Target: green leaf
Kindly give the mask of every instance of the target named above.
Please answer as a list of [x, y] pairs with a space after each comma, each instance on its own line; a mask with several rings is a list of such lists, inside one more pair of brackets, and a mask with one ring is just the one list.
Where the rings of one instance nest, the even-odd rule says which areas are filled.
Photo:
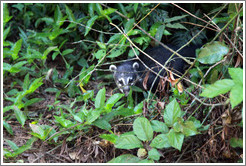
[[144, 112], [143, 111], [143, 101], [139, 103], [134, 107], [134, 113], [137, 114]]
[[106, 8], [108, 9], [104, 9], [102, 12], [103, 14], [108, 15], [115, 12], [117, 9], [111, 8]]
[[91, 110], [88, 114], [86, 119], [88, 124], [90, 124], [96, 120], [96, 118], [97, 120], [101, 113], [101, 110], [97, 109], [93, 110]]
[[53, 46], [49, 47], [45, 50], [43, 54], [42, 59], [46, 59], [45, 60], [47, 59], [47, 55], [52, 51], [58, 51], [60, 50], [56, 47], [58, 46]]
[[93, 55], [97, 58], [96, 59], [100, 60], [102, 58], [106, 55], [106, 50], [99, 50]]
[[110, 123], [103, 119], [98, 119], [94, 121], [93, 124], [94, 125], [102, 129], [106, 130], [110, 130], [111, 129], [111, 125], [109, 124]]
[[148, 152], [148, 157], [151, 159], [155, 160], [159, 160], [161, 155], [160, 154], [157, 149], [153, 148]]
[[11, 49], [12, 55], [13, 60], [17, 59], [19, 57], [18, 54], [21, 48], [22, 44], [22, 39], [19, 39], [12, 47]]
[[15, 151], [19, 149], [19, 148], [13, 141], [6, 139], [5, 140], [13, 151]]
[[149, 32], [150, 34], [150, 35], [154, 37], [156, 33], [158, 30], [158, 29], [162, 24], [159, 22], [154, 23], [151, 27]]
[[95, 3], [89, 3], [88, 8], [89, 13], [90, 17], [93, 17], [94, 15]]
[[232, 108], [232, 109], [243, 101], [243, 86], [237, 85], [236, 85], [231, 89], [230, 96], [230, 100]]
[[165, 122], [168, 126], [172, 126], [177, 120], [180, 116], [181, 118], [181, 109], [177, 101], [175, 100], [177, 99], [173, 99], [166, 107], [164, 113], [164, 118]]
[[26, 144], [18, 148], [19, 149], [15, 151], [14, 156], [14, 157], [18, 155], [31, 148], [33, 143], [38, 139], [35, 137], [33, 137], [29, 139], [26, 143]]
[[130, 149], [139, 148], [143, 147], [142, 142], [134, 135], [130, 135], [130, 134], [128, 135], [122, 135], [116, 140], [115, 147], [121, 149]]
[[98, 41], [96, 41], [97, 45], [102, 49], [106, 49], [106, 44]]
[[9, 16], [8, 3], [2, 3], [3, 5], [3, 28], [4, 28], [6, 24], [12, 17], [13, 16]]
[[11, 26], [10, 26], [6, 29], [4, 29], [3, 34], [3, 40], [4, 42], [10, 30]]
[[70, 21], [75, 21], [75, 18], [73, 14], [71, 9], [69, 9], [69, 8], [66, 4], [65, 6], [66, 10], [66, 14], [67, 14]]
[[229, 52], [229, 48], [224, 44], [220, 42], [216, 41], [215, 42], [206, 44], [203, 48], [201, 48], [199, 53], [198, 56], [197, 60], [201, 63], [206, 64], [213, 64], [221, 60], [222, 60], [223, 56], [227, 54]]
[[102, 90], [101, 88], [97, 94], [96, 98], [95, 99], [95, 107], [98, 108], [103, 108], [105, 103], [105, 96], [106, 90], [104, 87]]
[[26, 94], [32, 93], [43, 84], [42, 80], [43, 82], [43, 77], [41, 77], [36, 79], [31, 83], [32, 84], [28, 87], [30, 88], [26, 91]]
[[167, 134], [160, 134], [156, 136], [152, 141], [150, 145], [151, 147], [160, 149], [167, 148], [171, 147], [171, 146], [168, 142]]
[[175, 21], [177, 21], [184, 18], [188, 16], [189, 15], [182, 15], [180, 16], [175, 16], [171, 18], [165, 18], [165, 23], [169, 23]]
[[111, 52], [107, 57], [108, 58], [113, 58], [117, 57], [121, 55], [126, 51], [126, 47], [122, 47], [120, 48], [116, 48], [113, 50]]
[[18, 121], [22, 126], [23, 127], [27, 118], [26, 117], [22, 111], [16, 106], [12, 107], [14, 108], [14, 112], [16, 117]]
[[243, 139], [241, 138], [236, 138], [234, 137], [230, 139], [230, 143], [231, 147], [236, 148], [238, 147], [243, 148]]
[[25, 92], [28, 88], [30, 83], [29, 77], [29, 73], [25, 76], [24, 81], [22, 87]]
[[6, 130], [7, 130], [9, 134], [14, 135], [13, 132], [12, 128], [4, 119], [3, 121], [3, 125]]
[[243, 70], [240, 68], [229, 68], [228, 70], [230, 75], [232, 78], [235, 85], [232, 88], [230, 94], [230, 101], [233, 109], [236, 105], [237, 105], [243, 101]]
[[139, 3], [134, 3], [134, 11], [136, 14], [138, 7]]
[[45, 137], [45, 132], [42, 128], [42, 127], [36, 124], [29, 123], [29, 125], [33, 133], [31, 134], [35, 133], [34, 136], [36, 136], [42, 140], [45, 140], [44, 135]]
[[54, 116], [54, 117], [58, 123], [60, 123], [63, 127], [68, 128], [74, 125], [70, 120], [68, 120], [61, 116], [60, 117], [56, 116]]
[[98, 16], [96, 16], [98, 15], [94, 16], [88, 20], [86, 27], [86, 30], [84, 36], [86, 36], [89, 32], [91, 29], [91, 28], [96, 20], [97, 20]]
[[205, 97], [212, 98], [221, 94], [223, 94], [227, 92], [232, 89], [233, 85], [234, 87], [234, 82], [230, 79], [222, 79], [224, 80], [219, 80], [205, 88], [201, 94], [199, 95]]
[[162, 25], [158, 27], [155, 35], [155, 39], [158, 41], [161, 41], [164, 31], [165, 27], [166, 26]]
[[73, 49], [67, 49], [63, 51], [62, 54], [64, 56], [73, 52], [75, 50]]
[[188, 30], [186, 27], [179, 23], [175, 23], [171, 24], [170, 23], [166, 24], [166, 27], [176, 29], [183, 29]]
[[197, 130], [197, 129], [192, 121], [185, 121], [183, 128], [183, 132], [182, 132], [186, 137], [195, 135], [199, 133]]
[[99, 136], [101, 138], [109, 141], [115, 144], [118, 137], [117, 135], [113, 134], [103, 134]]
[[168, 133], [169, 130], [166, 124], [157, 120], [152, 120], [151, 123], [151, 125], [154, 131], [156, 132], [160, 132], [166, 134], [164, 133]]
[[133, 17], [132, 19], [130, 19], [126, 22], [125, 27], [125, 33], [128, 33], [133, 27], [134, 21], [135, 21]]
[[118, 157], [113, 159], [108, 162], [109, 163], [136, 163], [140, 161], [141, 160], [137, 157], [131, 154], [124, 154], [120, 156], [118, 156]]
[[148, 140], [149, 141], [153, 139], [153, 130], [149, 121], [144, 117], [139, 117], [134, 121], [133, 126], [133, 130], [134, 132], [140, 140], [144, 141]]
[[60, 26], [64, 23], [59, 21], [63, 20], [62, 19], [62, 12], [60, 10], [59, 5], [57, 5], [54, 13], [54, 18], [55, 24], [58, 26]]
[[184, 134], [175, 132], [172, 128], [167, 135], [169, 144], [173, 147], [179, 150], [180, 152], [181, 150], [184, 138]]
[[108, 111], [109, 109], [109, 113], [110, 112], [115, 103], [119, 101], [124, 95], [125, 94], [117, 93], [115, 94], [108, 99], [105, 105], [105, 107]]
[[26, 101], [24, 105], [24, 107], [26, 107], [35, 103], [37, 103], [44, 100], [44, 98], [33, 98], [31, 99]]

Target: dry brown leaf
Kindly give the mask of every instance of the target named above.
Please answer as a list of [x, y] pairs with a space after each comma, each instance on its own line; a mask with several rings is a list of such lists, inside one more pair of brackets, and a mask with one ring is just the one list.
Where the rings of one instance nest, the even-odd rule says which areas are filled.
[[[174, 87], [178, 81], [180, 79], [175, 79], [171, 71], [169, 72], [170, 74], [169, 80], [171, 83], [172, 87]], [[180, 81], [177, 85], [178, 90], [181, 94], [183, 91], [183, 87]]]
[[147, 89], [147, 83], [149, 76], [150, 72], [149, 70], [144, 78], [143, 82], [143, 86], [146, 91]]

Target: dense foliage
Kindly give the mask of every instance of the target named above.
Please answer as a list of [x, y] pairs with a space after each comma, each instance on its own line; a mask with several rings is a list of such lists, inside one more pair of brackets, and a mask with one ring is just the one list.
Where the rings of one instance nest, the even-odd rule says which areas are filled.
[[[243, 4], [201, 3], [195, 4], [115, 3], [76, 3], [72, 4], [58, 3], [3, 3], [3, 98], [3, 109], [1, 113], [3, 117], [4, 137], [4, 162], [151, 162], [242, 162], [242, 140], [243, 130], [242, 126], [243, 102]], [[109, 65], [135, 56], [147, 48], [164, 44], [171, 43], [180, 47], [190, 44], [204, 45], [201, 49], [197, 50], [197, 58], [193, 63], [187, 59], [191, 66], [182, 78], [182, 84], [174, 85], [181, 80], [170, 79], [165, 84], [165, 96], [159, 98], [153, 94], [134, 87], [127, 97], [117, 91], [112, 75], [108, 69]]]

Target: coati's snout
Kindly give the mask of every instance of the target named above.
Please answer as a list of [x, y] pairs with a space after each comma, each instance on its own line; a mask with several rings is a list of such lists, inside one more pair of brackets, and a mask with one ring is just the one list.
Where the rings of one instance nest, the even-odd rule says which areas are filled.
[[138, 67], [139, 69], [139, 64], [136, 62], [129, 61], [127, 62], [126, 62], [117, 67], [118, 66], [112, 65], [110, 65], [109, 69], [114, 72], [114, 79], [117, 86], [121, 92], [125, 94], [126, 97], [128, 95], [130, 91], [130, 87], [134, 85], [135, 84], [138, 77], [137, 73]]

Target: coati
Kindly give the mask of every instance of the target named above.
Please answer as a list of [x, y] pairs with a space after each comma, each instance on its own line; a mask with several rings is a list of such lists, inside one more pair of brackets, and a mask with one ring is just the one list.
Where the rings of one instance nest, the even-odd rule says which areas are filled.
[[[156, 74], [152, 72], [147, 72], [149, 71], [142, 63], [142, 62], [147, 66], [157, 73], [158, 73], [162, 76], [166, 76], [166, 71], [164, 69], [149, 58], [146, 55], [140, 54], [139, 57], [141, 61], [134, 59], [124, 62], [118, 66], [110, 65], [109, 69], [114, 72], [113, 76], [116, 84], [120, 91], [127, 96], [130, 90], [130, 87], [134, 85], [144, 90], [143, 83], [145, 77], [148, 77], [146, 82], [147, 90], [150, 90], [153, 83], [152, 92], [155, 92], [158, 86], [160, 79], [158, 76], [156, 79]], [[145, 50], [145, 52], [157, 61], [163, 65], [166, 64], [165, 63], [173, 53], [161, 46], [150, 48]], [[166, 65], [167, 68], [173, 72], [181, 75], [185, 72], [184, 68], [187, 63], [177, 55], [174, 55], [170, 61]], [[196, 56], [195, 50], [201, 46], [191, 45], [193, 46], [187, 46], [182, 49], [178, 53], [184, 57], [189, 58], [195, 58]], [[175, 51], [179, 49], [179, 47], [171, 45], [166, 45]]]

